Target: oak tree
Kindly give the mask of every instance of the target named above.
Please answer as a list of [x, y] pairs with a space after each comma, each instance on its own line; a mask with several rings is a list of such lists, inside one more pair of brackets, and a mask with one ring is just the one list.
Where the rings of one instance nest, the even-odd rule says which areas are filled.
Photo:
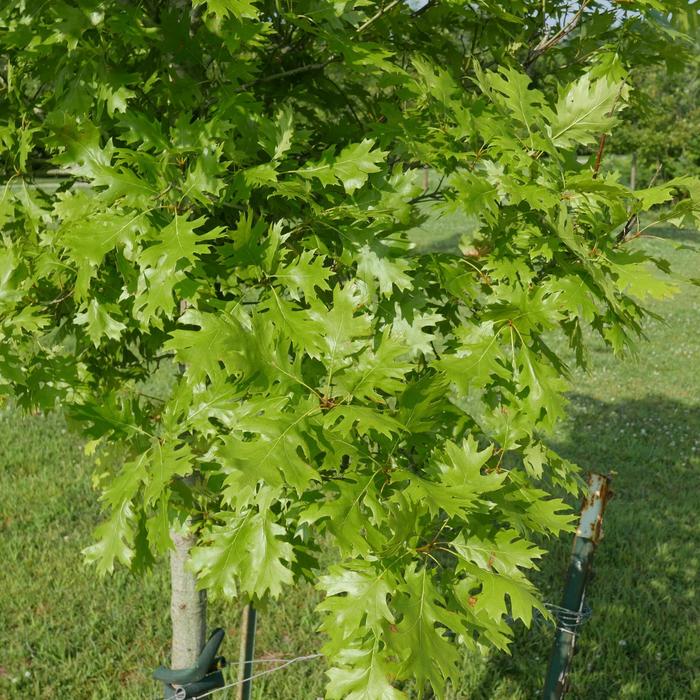
[[[441, 696], [457, 672], [460, 645], [508, 647], [513, 619], [528, 624], [542, 604], [527, 575], [544, 553], [532, 539], [568, 529], [573, 517], [558, 493], [577, 490], [577, 470], [547, 444], [546, 436], [565, 413], [568, 357], [551, 338], [563, 333], [582, 364], [589, 330], [618, 353], [638, 343], [648, 297], [665, 297], [675, 290], [666, 263], [645, 253], [626, 223], [639, 213], [675, 202], [662, 216], [679, 224], [696, 221], [700, 184], [689, 176], [635, 192], [599, 169], [605, 142], [628, 98], [627, 71], [690, 52], [690, 44], [671, 28], [695, 11], [688, 2], [657, 0], [617, 3], [526, 0], [461, 2], [216, 0], [23, 0], [0, 7], [0, 142], [5, 173], [0, 200], [0, 390], [25, 408], [64, 409], [96, 447], [114, 452], [97, 474], [105, 516], [86, 555], [102, 574], [121, 564], [142, 569], [171, 549], [173, 531], [196, 538], [190, 561], [200, 586], [215, 594], [257, 601], [274, 598], [303, 578], [313, 581], [326, 595], [319, 608], [329, 664], [328, 698], [404, 699], [406, 681]], [[474, 223], [454, 252], [417, 252], [409, 233], [426, 218], [456, 213]], [[154, 397], [143, 384], [159, 368], [171, 377], [167, 388]]]

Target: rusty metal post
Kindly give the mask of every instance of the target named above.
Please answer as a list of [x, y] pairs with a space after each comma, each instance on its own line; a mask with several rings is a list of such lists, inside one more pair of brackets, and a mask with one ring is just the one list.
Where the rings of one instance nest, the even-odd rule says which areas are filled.
[[252, 693], [252, 686], [253, 664], [257, 617], [256, 610], [251, 602], [245, 606], [242, 617], [241, 628], [240, 661], [239, 659], [239, 683], [237, 696], [237, 700], [250, 700]]
[[579, 523], [575, 537], [561, 606], [567, 614], [558, 616], [555, 638], [546, 675], [543, 696], [543, 700], [561, 700], [566, 692], [568, 676], [575, 645], [579, 618], [582, 613], [586, 586], [591, 574], [593, 556], [596, 546], [602, 537], [602, 523], [604, 511], [611, 494], [609, 476], [591, 473], [589, 477], [588, 490], [582, 505]]

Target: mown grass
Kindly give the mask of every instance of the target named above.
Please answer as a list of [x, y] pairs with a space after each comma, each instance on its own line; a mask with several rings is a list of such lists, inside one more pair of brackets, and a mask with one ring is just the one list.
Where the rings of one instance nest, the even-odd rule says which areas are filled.
[[[615, 471], [615, 497], [606, 513], [606, 535], [596, 558], [596, 576], [588, 594], [594, 617], [582, 630], [569, 698], [578, 699], [688, 700], [700, 697], [700, 617], [697, 596], [700, 549], [700, 290], [686, 287], [674, 300], [654, 306], [665, 320], [648, 325], [649, 340], [636, 360], [615, 361], [599, 343], [593, 346], [591, 373], [577, 373], [568, 420], [555, 436], [558, 449], [587, 469]], [[167, 569], [164, 565], [140, 579], [122, 571], [103, 581], [82, 564], [80, 550], [88, 544], [99, 513], [90, 477], [91, 465], [60, 415], [22, 417], [5, 408], [0, 419], [0, 699], [61, 698], [77, 699], [156, 698], [160, 690], [149, 678], [151, 669], [167, 659], [169, 634]], [[512, 655], [493, 653], [485, 657], [465, 656], [461, 682], [451, 692], [451, 699], [518, 700], [538, 697], [552, 638], [552, 628], [537, 624], [530, 631], [518, 626]], [[309, 586], [290, 591], [282, 601], [259, 614], [257, 656], [293, 656], [316, 651], [320, 645], [313, 608], [319, 597]], [[255, 700], [313, 700], [322, 694], [324, 663], [318, 660], [296, 665], [255, 683]], [[552, 543], [551, 552], [536, 577], [547, 600], [559, 601], [570, 542]], [[217, 601], [211, 605], [210, 622], [228, 629], [224, 652], [237, 659], [238, 606]], [[699, 255], [679, 249], [668, 256], [679, 271], [696, 277]], [[448, 246], [448, 222], [432, 221], [419, 235], [438, 247]], [[685, 233], [678, 236], [700, 244], [700, 235]]]

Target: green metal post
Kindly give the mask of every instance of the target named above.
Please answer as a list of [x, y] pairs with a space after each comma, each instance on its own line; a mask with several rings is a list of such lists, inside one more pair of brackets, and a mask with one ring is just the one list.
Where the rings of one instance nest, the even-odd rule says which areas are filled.
[[252, 695], [252, 683], [254, 651], [255, 645], [256, 623], [257, 614], [252, 602], [244, 607], [242, 619], [241, 628], [240, 660], [239, 662], [239, 682], [237, 700], [250, 700]]
[[561, 608], [571, 612], [571, 616], [566, 615], [559, 618], [544, 685], [543, 700], [560, 700], [565, 696], [569, 671], [574, 652], [578, 625], [575, 621], [576, 615], [582, 612], [586, 586], [590, 577], [594, 551], [602, 536], [602, 523], [605, 507], [611, 494], [609, 476], [592, 473], [589, 477], [588, 493], [582, 504], [580, 519], [573, 546]]

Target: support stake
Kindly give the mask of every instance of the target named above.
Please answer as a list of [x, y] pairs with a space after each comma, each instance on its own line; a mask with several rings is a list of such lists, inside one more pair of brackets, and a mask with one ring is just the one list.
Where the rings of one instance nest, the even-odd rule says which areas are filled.
[[239, 682], [237, 700], [250, 700], [252, 695], [252, 683], [254, 650], [255, 646], [256, 622], [257, 613], [252, 603], [250, 603], [244, 607], [241, 625], [241, 636], [239, 670]]
[[591, 574], [593, 556], [596, 546], [602, 537], [602, 525], [604, 510], [611, 495], [610, 476], [590, 473], [588, 491], [582, 505], [579, 524], [574, 541], [561, 607], [568, 613], [559, 617], [557, 621], [557, 627], [544, 685], [543, 700], [559, 700], [564, 697], [567, 687], [568, 676], [573, 655], [579, 623], [576, 621], [582, 613], [586, 586]]

